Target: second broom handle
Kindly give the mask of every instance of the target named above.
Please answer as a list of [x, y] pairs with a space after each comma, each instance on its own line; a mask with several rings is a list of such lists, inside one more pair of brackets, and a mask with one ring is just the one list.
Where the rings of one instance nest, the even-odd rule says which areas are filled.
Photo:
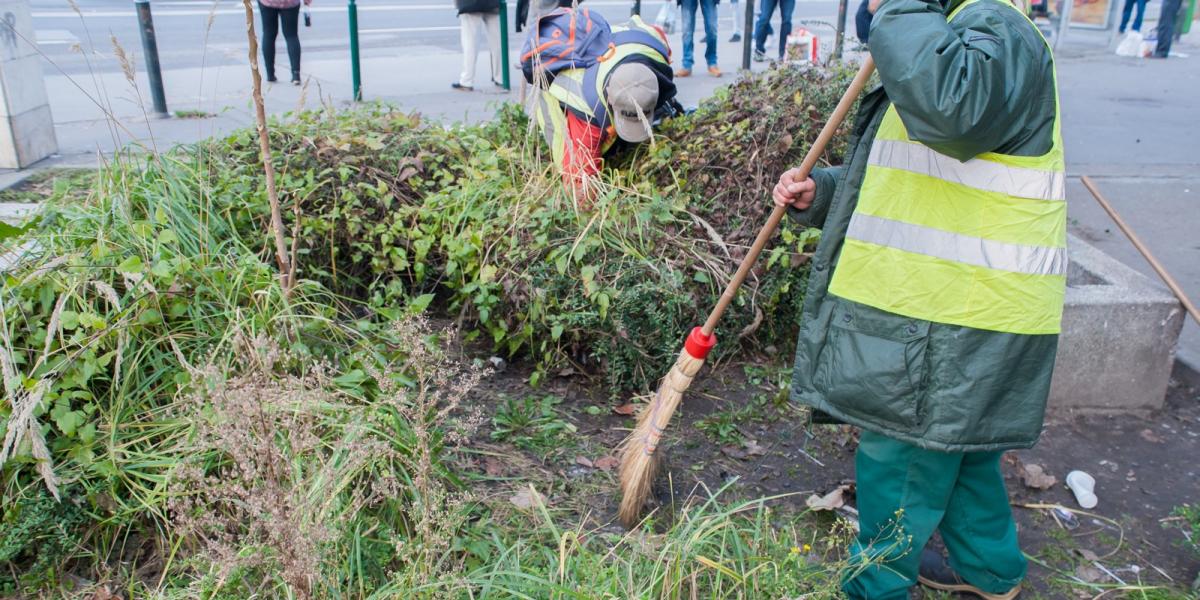
[[1157, 259], [1137, 235], [1101, 193], [1090, 177], [1085, 175], [1081, 178], [1082, 182], [1104, 210], [1118, 226], [1128, 239], [1148, 262], [1168, 287], [1195, 321], [1200, 325], [1200, 312], [1187, 296], [1177, 282]]
[[[827, 145], [860, 95], [874, 69], [873, 59], [868, 55], [806, 155], [800, 166], [799, 182], [807, 179]], [[758, 257], [786, 213], [786, 207], [776, 206], [755, 239], [753, 244], [746, 255], [701, 329], [705, 335], [711, 335], [720, 319], [752, 268]]]

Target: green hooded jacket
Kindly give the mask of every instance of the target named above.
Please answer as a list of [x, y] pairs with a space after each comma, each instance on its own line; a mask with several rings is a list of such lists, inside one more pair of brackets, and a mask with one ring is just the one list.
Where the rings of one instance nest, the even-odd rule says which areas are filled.
[[847, 423], [925, 448], [946, 451], [980, 451], [1031, 447], [1041, 431], [1057, 344], [1057, 335], [1018, 335], [929, 322], [889, 313], [831, 295], [828, 290], [862, 183], [872, 142], [887, 107], [893, 102], [911, 138], [941, 153], [964, 161], [985, 152], [1019, 155], [1043, 155], [1052, 145], [1056, 100], [1053, 60], [1040, 33], [1022, 14], [998, 0], [981, 0], [965, 7], [948, 23], [946, 17], [962, 0], [885, 0], [873, 18], [868, 43], [883, 85], [865, 96], [858, 111], [845, 165], [812, 172], [817, 186], [813, 204], [804, 211], [789, 209], [790, 216], [801, 224], [822, 229], [822, 236], [812, 260], [793, 377], [792, 398]]

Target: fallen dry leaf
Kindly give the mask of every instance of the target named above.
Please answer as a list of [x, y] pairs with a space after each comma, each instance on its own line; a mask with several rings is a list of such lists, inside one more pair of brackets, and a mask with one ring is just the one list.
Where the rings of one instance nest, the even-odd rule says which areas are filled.
[[1099, 559], [1098, 555], [1094, 552], [1088, 549], [1077, 549], [1077, 552], [1085, 559], [1089, 561], [1098, 561]]
[[815, 494], [811, 495], [806, 501], [806, 505], [813, 510], [834, 510], [842, 507], [845, 503], [845, 492], [849, 489], [849, 485], [841, 485], [821, 498]]
[[767, 448], [762, 446], [755, 440], [748, 440], [743, 445], [745, 450], [748, 455], [757, 456], [764, 456], [767, 452]]
[[610, 471], [619, 466], [620, 460], [616, 457], [611, 455], [598, 458], [594, 462], [595, 468], [605, 471]]
[[504, 467], [502, 462], [494, 457], [490, 456], [487, 456], [484, 461], [485, 474], [490, 477], [498, 477], [504, 474]]
[[720, 448], [721, 452], [731, 458], [738, 460], [746, 460], [749, 455], [740, 448], [733, 445], [727, 445]]
[[1057, 482], [1057, 478], [1052, 475], [1046, 474], [1042, 466], [1034, 464], [1029, 464], [1024, 466], [1024, 471], [1022, 477], [1024, 484], [1030, 488], [1042, 490], [1048, 489], [1054, 486]]
[[1149, 429], [1144, 429], [1140, 432], [1140, 436], [1146, 441], [1152, 443], [1160, 444], [1164, 442], [1153, 430]]
[[91, 597], [91, 600], [120, 600], [121, 597], [112, 593], [108, 586], [103, 586], [94, 591]]
[[523, 510], [528, 510], [540, 505], [544, 506], [546, 503], [546, 498], [530, 486], [522, 489], [512, 496], [509, 500], [513, 505]]
[[1075, 576], [1087, 583], [1095, 583], [1101, 581], [1105, 576], [1103, 572], [1093, 566], [1087, 565], [1080, 565], [1075, 571]]
[[590, 468], [594, 468], [594, 463], [586, 457], [582, 456], [575, 457], [575, 464]]
[[636, 414], [637, 408], [633, 403], [627, 403], [616, 407], [612, 409], [614, 413], [619, 415], [630, 416]]

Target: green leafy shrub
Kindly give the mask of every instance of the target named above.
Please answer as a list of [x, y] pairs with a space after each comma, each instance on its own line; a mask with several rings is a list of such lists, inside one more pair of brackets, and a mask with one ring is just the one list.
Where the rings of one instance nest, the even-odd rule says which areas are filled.
[[543, 455], [548, 455], [572, 446], [571, 434], [575, 433], [576, 427], [563, 419], [556, 408], [563, 400], [550, 394], [539, 398], [529, 397], [519, 399], [507, 398], [500, 404], [492, 421], [493, 428], [490, 437], [495, 440], [508, 442], [519, 448], [536, 452]]
[[[469, 336], [482, 336], [500, 353], [532, 356], [536, 367], [533, 381], [569, 366], [604, 372], [613, 392], [649, 388], [660, 377], [663, 363], [672, 360], [688, 330], [703, 320], [770, 208], [768, 189], [781, 170], [798, 163], [853, 73], [849, 70], [779, 69], [744, 79], [690, 116], [667, 123], [654, 141], [615, 159], [603, 179], [601, 197], [591, 211], [579, 211], [564, 193], [539, 135], [515, 106], [505, 106], [489, 124], [446, 128], [379, 105], [348, 113], [310, 112], [271, 129], [284, 204], [297, 207], [302, 274], [336, 292], [363, 300], [376, 315], [434, 307], [438, 314], [465, 324]], [[767, 258], [756, 269], [724, 320], [718, 357], [737, 351], [742, 342], [790, 343], [807, 270], [802, 255], [816, 238], [789, 223]], [[200, 147], [215, 195], [262, 215], [263, 186], [254, 160], [258, 142], [250, 130]], [[825, 155], [836, 162], [845, 146], [840, 140]]]
[[[0, 594], [13, 595], [41, 587], [57, 585], [60, 581], [60, 566], [73, 555], [87, 518], [79, 503], [84, 500], [74, 494], [74, 489], [63, 490], [64, 500], [60, 502], [43, 488], [35, 488], [12, 503], [6, 503], [0, 521]], [[13, 577], [13, 573], [21, 573], [19, 580]]]

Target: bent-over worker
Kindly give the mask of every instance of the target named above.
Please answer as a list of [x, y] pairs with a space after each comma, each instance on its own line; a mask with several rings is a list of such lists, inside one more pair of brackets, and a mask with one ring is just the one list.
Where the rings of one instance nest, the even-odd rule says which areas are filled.
[[[590, 67], [558, 70], [549, 81], [540, 82], [545, 89], [536, 93], [531, 109], [561, 171], [563, 182], [574, 193], [577, 202], [588, 206], [596, 191], [592, 182], [602, 169], [603, 157], [620, 140], [630, 143], [644, 142], [651, 137], [653, 124], [657, 118], [679, 111], [670, 65], [670, 51], [665, 34], [658, 27], [645, 23], [635, 15], [628, 23], [612, 28], [611, 43], [606, 52]], [[590, 13], [588, 18], [602, 20], [598, 13]]]

